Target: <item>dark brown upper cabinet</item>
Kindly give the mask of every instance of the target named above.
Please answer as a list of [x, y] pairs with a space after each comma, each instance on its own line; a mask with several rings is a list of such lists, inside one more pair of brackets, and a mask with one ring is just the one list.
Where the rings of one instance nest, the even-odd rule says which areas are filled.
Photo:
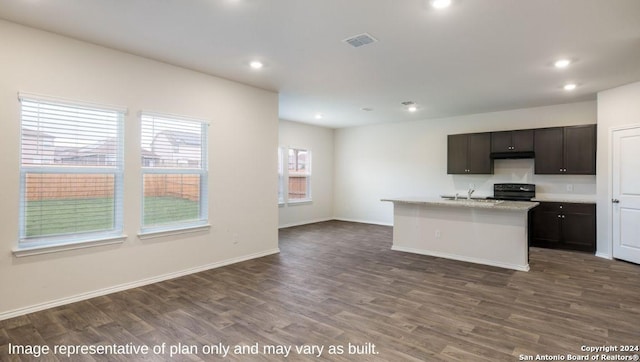
[[513, 131], [491, 132], [491, 153], [507, 153], [530, 152], [534, 152], [534, 130], [517, 130]]
[[472, 134], [460, 134], [448, 136], [448, 147], [447, 174], [493, 174], [493, 161], [490, 157], [491, 149], [491, 133], [474, 133]]
[[595, 175], [596, 171], [596, 125], [581, 125], [579, 126], [558, 127], [552, 128], [536, 129], [534, 133], [535, 169], [535, 174], [572, 174]]

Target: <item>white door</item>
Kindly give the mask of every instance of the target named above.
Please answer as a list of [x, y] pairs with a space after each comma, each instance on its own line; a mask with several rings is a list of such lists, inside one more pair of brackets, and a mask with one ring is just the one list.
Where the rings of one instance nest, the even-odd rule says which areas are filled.
[[613, 152], [612, 179], [613, 185], [612, 189], [613, 241], [613, 257], [640, 264], [640, 127], [613, 131], [612, 144]]

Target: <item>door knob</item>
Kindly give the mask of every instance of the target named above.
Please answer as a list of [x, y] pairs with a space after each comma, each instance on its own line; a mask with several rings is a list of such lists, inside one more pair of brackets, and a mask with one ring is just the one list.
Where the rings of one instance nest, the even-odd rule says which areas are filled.
[[612, 199], [612, 203], [618, 204], [619, 203], [620, 203], [619, 199]]

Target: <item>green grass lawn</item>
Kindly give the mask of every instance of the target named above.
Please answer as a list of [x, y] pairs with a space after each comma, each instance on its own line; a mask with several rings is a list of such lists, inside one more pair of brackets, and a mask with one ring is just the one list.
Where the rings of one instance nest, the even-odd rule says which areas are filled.
[[[26, 208], [26, 236], [29, 237], [109, 230], [114, 227], [114, 217], [113, 202], [111, 198], [98, 198], [94, 199], [68, 199], [58, 200], [28, 201]], [[144, 226], [151, 226], [183, 221], [196, 220], [199, 216], [199, 203], [185, 199], [170, 197], [146, 197], [144, 201]], [[124, 215], [125, 222], [130, 215]]]

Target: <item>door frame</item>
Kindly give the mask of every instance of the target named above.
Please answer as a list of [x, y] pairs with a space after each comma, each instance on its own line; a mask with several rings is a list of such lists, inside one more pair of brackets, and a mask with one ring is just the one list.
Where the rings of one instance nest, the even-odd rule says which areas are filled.
[[608, 175], [607, 179], [608, 183], [607, 198], [607, 206], [608, 232], [608, 240], [606, 253], [597, 250], [597, 245], [596, 248], [596, 255], [612, 260], [614, 259], [613, 252], [614, 241], [613, 234], [614, 230], [613, 215], [613, 205], [612, 201], [613, 197], [613, 185], [614, 141], [614, 132], [635, 129], [640, 129], [640, 123], [628, 124], [609, 128], [609, 133], [608, 138], [609, 142], [608, 153]]

